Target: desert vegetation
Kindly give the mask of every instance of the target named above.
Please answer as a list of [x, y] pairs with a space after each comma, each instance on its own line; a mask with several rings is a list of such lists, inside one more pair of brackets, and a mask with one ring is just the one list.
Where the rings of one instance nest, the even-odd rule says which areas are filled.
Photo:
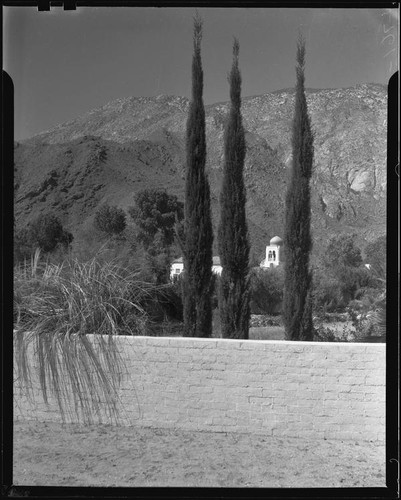
[[[80, 330], [86, 333], [123, 334], [170, 334], [183, 334], [183, 275], [171, 281], [169, 277], [162, 282], [154, 271], [141, 244], [132, 240], [136, 228], [129, 224], [118, 239], [110, 238], [105, 240], [104, 235], [92, 232], [90, 247], [84, 240], [73, 239], [68, 247], [56, 247], [51, 251], [46, 252], [38, 247], [30, 256], [19, 260], [14, 267], [14, 319], [16, 329], [40, 331], [39, 322], [46, 322], [44, 311], [48, 311], [52, 322], [57, 321], [59, 326], [76, 333]], [[380, 246], [381, 251], [375, 252], [376, 263], [371, 265], [368, 251], [363, 252], [356, 244], [354, 235], [344, 235], [335, 236], [327, 243], [327, 251], [313, 266], [312, 308], [315, 324], [314, 331], [322, 330], [322, 324], [352, 322], [360, 336], [383, 336], [383, 325], [385, 316], [386, 290], [386, 248], [382, 237], [368, 245], [367, 249]], [[266, 270], [256, 266], [249, 271], [249, 286], [251, 339], [253, 326], [284, 326], [281, 318], [285, 283], [284, 265]], [[210, 294], [213, 317], [220, 316], [218, 303], [221, 277], [213, 274]], [[117, 298], [109, 304], [109, 314], [104, 317], [111, 321], [104, 321], [94, 305], [100, 306], [105, 296]], [[128, 307], [130, 298], [123, 292], [124, 286], [130, 292], [139, 309]], [[56, 282], [64, 294], [68, 291], [68, 301], [64, 295], [47, 295], [56, 291]], [[175, 256], [179, 255], [180, 249], [173, 244], [169, 251]], [[19, 241], [15, 239], [15, 252], [19, 253]], [[61, 309], [65, 306], [66, 314], [61, 314]], [[86, 316], [92, 310], [93, 318]], [[161, 258], [166, 256], [162, 248]], [[116, 285], [122, 285], [117, 292]], [[66, 289], [66, 279], [70, 280]]]
[[109, 236], [118, 235], [122, 233], [126, 227], [126, 216], [125, 212], [121, 209], [117, 207], [104, 204], [96, 211], [94, 221], [95, 228]]
[[[121, 361], [114, 343], [114, 335], [119, 331], [140, 333], [146, 325], [145, 312], [140, 303], [148, 289], [134, 280], [132, 274], [120, 270], [111, 264], [101, 265], [94, 260], [84, 263], [69, 259], [58, 265], [40, 261], [40, 250], [37, 250], [31, 261], [17, 266], [14, 271], [14, 319], [15, 323], [14, 340], [17, 374], [26, 387], [30, 388], [31, 368], [28, 362], [28, 350], [34, 347], [39, 361], [39, 373], [42, 391], [46, 402], [49, 392], [56, 396], [62, 416], [66, 408], [74, 407], [79, 416], [89, 421], [100, 400], [106, 401], [111, 416], [115, 416], [115, 389], [121, 373]], [[95, 347], [88, 339], [87, 334], [97, 333]], [[91, 402], [86, 398], [89, 393]]]
[[57, 251], [62, 251], [68, 249], [73, 240], [73, 236], [69, 231], [65, 230], [59, 218], [54, 213], [51, 212], [40, 215], [25, 227], [16, 227], [14, 221], [14, 263], [17, 263], [27, 258], [30, 258], [37, 248], [46, 253], [54, 253]]
[[[297, 78], [295, 108], [293, 123], [293, 157], [286, 202], [285, 264], [279, 268], [263, 270], [249, 265], [250, 247], [245, 209], [246, 195], [243, 173], [246, 149], [241, 113], [241, 77], [239, 69], [239, 42], [234, 42], [232, 67], [229, 77], [231, 104], [224, 128], [224, 177], [220, 196], [221, 214], [218, 230], [218, 246], [223, 269], [221, 277], [212, 275], [212, 255], [213, 233], [209, 181], [205, 169], [206, 156], [205, 113], [203, 102], [203, 74], [201, 56], [202, 20], [197, 16], [194, 21], [192, 75], [192, 94], [186, 130], [186, 169], [184, 201], [162, 189], [148, 189], [138, 192], [127, 212], [121, 207], [103, 204], [94, 212], [92, 226], [73, 236], [54, 213], [44, 213], [26, 227], [14, 227], [14, 334], [17, 376], [29, 387], [30, 373], [28, 350], [34, 346], [39, 360], [41, 387], [46, 400], [49, 391], [56, 396], [63, 414], [68, 400], [76, 412], [89, 421], [99, 402], [106, 400], [111, 416], [116, 414], [116, 390], [123, 368], [114, 340], [116, 335], [177, 335], [193, 337], [272, 338], [295, 340], [343, 341], [385, 340], [386, 303], [385, 270], [386, 240], [382, 237], [367, 245], [364, 258], [354, 235], [344, 234], [330, 238], [322, 258], [311, 266], [312, 236], [311, 232], [310, 183], [314, 153], [312, 128], [307, 109], [304, 86], [305, 44], [300, 39], [297, 51]], [[184, 274], [174, 282], [170, 280], [170, 262], [181, 254], [184, 262]], [[339, 328], [330, 327], [330, 320], [344, 324]], [[96, 334], [94, 343], [88, 340], [88, 334]], [[72, 397], [67, 388], [73, 386]]]
[[169, 282], [170, 274], [170, 266], [172, 258], [178, 252], [176, 238], [176, 226], [180, 225], [184, 215], [183, 214], [184, 208], [183, 204], [176, 196], [172, 195], [161, 189], [147, 189], [138, 192], [135, 198], [135, 204], [128, 211], [135, 226], [130, 238], [133, 245], [140, 245], [144, 253], [146, 265], [151, 274], [151, 278], [159, 284], [165, 284]]

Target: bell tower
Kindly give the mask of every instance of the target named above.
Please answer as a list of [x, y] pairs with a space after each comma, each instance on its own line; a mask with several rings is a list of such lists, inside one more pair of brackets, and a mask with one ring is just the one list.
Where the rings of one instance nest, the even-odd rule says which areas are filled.
[[261, 267], [269, 268], [272, 267], [276, 267], [280, 265], [281, 261], [280, 251], [283, 244], [283, 240], [280, 237], [276, 236], [270, 240], [270, 244], [266, 248], [266, 256], [265, 260], [261, 263]]

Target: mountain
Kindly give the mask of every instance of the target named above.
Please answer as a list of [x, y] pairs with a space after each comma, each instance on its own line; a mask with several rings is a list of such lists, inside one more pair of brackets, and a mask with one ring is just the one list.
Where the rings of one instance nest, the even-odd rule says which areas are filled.
[[[161, 187], [183, 199], [185, 172], [185, 133], [189, 102], [185, 97], [157, 96], [118, 99], [27, 140], [15, 143], [14, 159], [15, 187], [15, 215], [18, 226], [26, 224], [40, 213], [52, 210], [60, 216], [66, 228], [74, 233], [90, 226], [96, 207], [105, 202], [127, 208], [132, 205], [135, 193], [144, 188]], [[343, 89], [307, 89], [307, 101], [315, 137], [315, 161], [312, 182], [312, 225], [314, 237], [314, 251], [317, 256], [324, 248], [330, 235], [345, 232], [356, 232], [361, 246], [385, 233], [386, 208], [387, 92], [385, 85], [365, 84]], [[243, 98], [242, 111], [246, 135], [247, 153], [244, 173], [247, 190], [247, 211], [253, 255], [258, 259], [262, 258], [265, 245], [272, 236], [283, 235], [284, 203], [288, 173], [291, 166], [291, 130], [294, 105], [294, 89], [288, 89], [268, 94]], [[207, 166], [211, 187], [213, 222], [217, 225], [219, 214], [218, 203], [222, 172], [224, 124], [229, 103], [206, 105]]]

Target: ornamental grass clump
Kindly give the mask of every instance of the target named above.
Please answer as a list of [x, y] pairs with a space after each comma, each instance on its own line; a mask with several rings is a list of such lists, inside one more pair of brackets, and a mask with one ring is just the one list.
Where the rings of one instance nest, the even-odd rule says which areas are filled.
[[14, 277], [14, 344], [16, 375], [31, 397], [32, 366], [29, 361], [29, 352], [37, 363], [42, 396], [47, 404], [49, 392], [56, 398], [63, 419], [67, 410], [87, 422], [92, 421], [94, 415], [100, 415], [100, 404], [105, 405], [109, 418], [117, 418], [117, 391], [123, 372], [124, 364], [115, 341], [115, 335], [144, 335], [147, 325], [147, 315], [140, 303], [152, 295], [154, 286], [138, 280], [138, 273], [122, 269], [111, 262], [101, 264], [95, 259], [83, 263], [76, 260], [65, 261], [58, 265], [41, 262], [39, 251], [31, 260], [15, 268]]

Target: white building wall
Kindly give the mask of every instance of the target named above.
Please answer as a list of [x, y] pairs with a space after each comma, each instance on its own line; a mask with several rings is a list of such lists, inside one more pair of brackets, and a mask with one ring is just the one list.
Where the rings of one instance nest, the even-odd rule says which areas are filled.
[[273, 267], [271, 266], [276, 267], [280, 265], [280, 246], [270, 245], [266, 247], [266, 255], [265, 260], [261, 262], [260, 266], [266, 268]]

